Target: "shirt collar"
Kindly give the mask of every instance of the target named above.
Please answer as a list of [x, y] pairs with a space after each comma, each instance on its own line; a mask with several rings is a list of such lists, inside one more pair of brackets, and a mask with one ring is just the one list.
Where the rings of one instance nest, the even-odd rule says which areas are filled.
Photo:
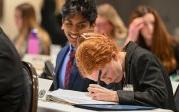
[[76, 51], [76, 48], [74, 47], [70, 44], [70, 49], [69, 50], [70, 52], [75, 51]]

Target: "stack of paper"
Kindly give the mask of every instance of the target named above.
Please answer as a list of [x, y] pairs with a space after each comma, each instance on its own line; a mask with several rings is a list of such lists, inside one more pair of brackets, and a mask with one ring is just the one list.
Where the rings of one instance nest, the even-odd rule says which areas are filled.
[[87, 94], [87, 92], [83, 92], [68, 90], [59, 89], [50, 93], [48, 93], [47, 98], [47, 100], [55, 101], [56, 102], [60, 102], [72, 104], [116, 104], [115, 102], [111, 102], [101, 101], [94, 100], [90, 97]]

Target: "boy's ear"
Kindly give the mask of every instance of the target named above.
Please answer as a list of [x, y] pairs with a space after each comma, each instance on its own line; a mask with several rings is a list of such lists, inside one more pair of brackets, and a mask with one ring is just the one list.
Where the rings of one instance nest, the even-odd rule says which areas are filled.
[[64, 24], [62, 23], [61, 29], [64, 30]]
[[62, 24], [61, 29], [64, 30], [64, 18], [62, 18]]
[[61, 29], [64, 30], [64, 22], [63, 24], [64, 20], [62, 18], [62, 24]]

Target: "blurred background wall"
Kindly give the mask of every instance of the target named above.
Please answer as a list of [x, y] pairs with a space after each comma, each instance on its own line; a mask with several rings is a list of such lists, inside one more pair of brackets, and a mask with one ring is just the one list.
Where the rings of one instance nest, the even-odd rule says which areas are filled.
[[3, 16], [1, 20], [0, 21], [0, 25], [4, 30], [8, 36], [12, 39], [16, 36], [17, 32], [15, 24], [14, 17], [15, 7], [20, 4], [26, 2], [32, 3], [36, 10], [38, 19], [40, 22], [40, 15], [39, 17], [40, 11], [39, 13], [40, 9], [42, 0], [3, 0]]
[[0, 0], [0, 21], [2, 19], [3, 13], [3, 0]]
[[97, 0], [97, 4], [101, 4], [107, 2], [111, 4], [115, 7], [122, 18], [126, 24], [127, 26], [128, 18], [132, 10], [139, 5], [142, 4], [148, 5], [156, 9], [157, 10], [164, 21], [167, 27], [170, 32], [170, 33], [175, 34], [176, 32], [174, 31], [178, 30], [179, 32], [179, 13], [178, 15], [179, 7], [179, 0]]
[[[118, 11], [118, 12], [126, 24], [127, 25], [129, 15], [134, 8], [140, 4], [143, 4], [151, 6], [157, 10], [161, 16], [167, 26], [167, 27], [172, 34], [174, 34], [177, 29], [179, 30], [179, 16], [178, 12], [179, 8], [178, 3], [179, 5], [179, 0], [96, 0], [98, 5], [102, 3], [103, 3], [107, 2], [113, 5]], [[40, 17], [39, 13], [40, 13], [41, 4], [43, 0], [3, 0], [3, 6], [4, 4], [3, 11], [3, 16], [1, 21], [0, 19], [0, 24], [3, 28], [10, 38], [14, 38], [17, 32], [14, 21], [14, 10], [17, 5], [24, 2], [29, 2], [33, 4], [36, 10], [38, 19], [39, 19], [40, 22]]]

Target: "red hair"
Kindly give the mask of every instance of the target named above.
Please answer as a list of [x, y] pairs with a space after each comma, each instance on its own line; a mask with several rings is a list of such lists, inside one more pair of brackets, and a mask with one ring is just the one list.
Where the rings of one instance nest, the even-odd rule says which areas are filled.
[[115, 42], [109, 38], [108, 37], [106, 38], [93, 38], [87, 39], [80, 44], [77, 49], [76, 52], [77, 65], [82, 75], [88, 75], [92, 74], [93, 71], [97, 69], [102, 68], [114, 58], [115, 54], [116, 54], [120, 51], [119, 50]]

